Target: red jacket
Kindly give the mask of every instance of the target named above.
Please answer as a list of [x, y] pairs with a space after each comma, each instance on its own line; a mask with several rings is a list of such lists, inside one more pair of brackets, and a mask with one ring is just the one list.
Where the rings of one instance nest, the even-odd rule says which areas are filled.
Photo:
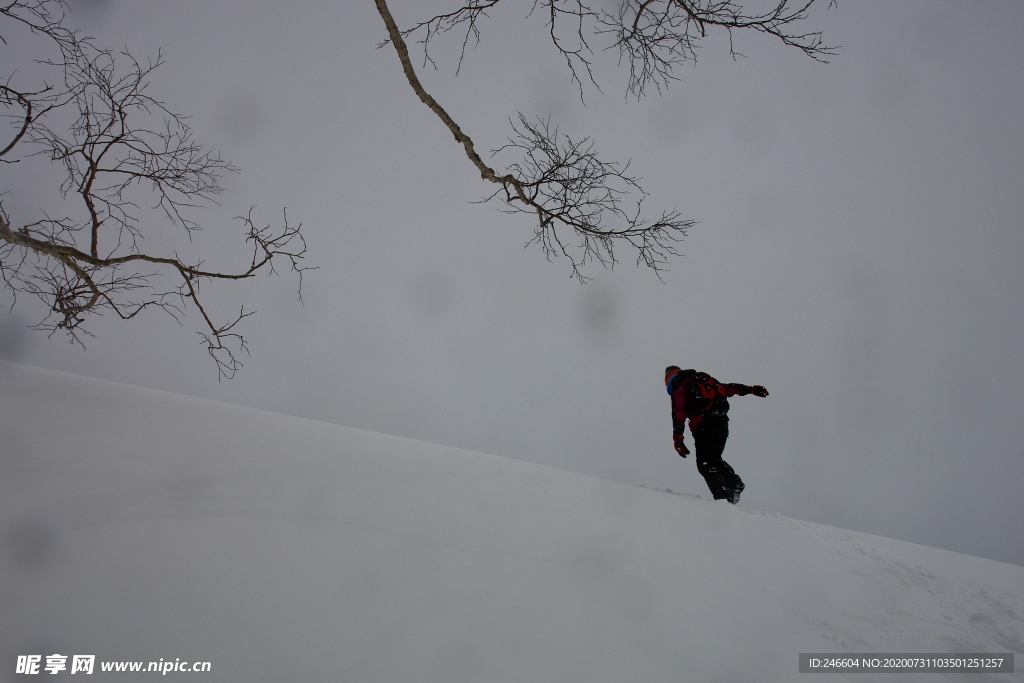
[[671, 398], [672, 405], [673, 433], [682, 436], [686, 420], [689, 419], [691, 432], [709, 415], [725, 416], [729, 409], [728, 397], [749, 395], [754, 387], [735, 383], [723, 384], [706, 373], [689, 370], [680, 370], [671, 376], [667, 385], [667, 391]]

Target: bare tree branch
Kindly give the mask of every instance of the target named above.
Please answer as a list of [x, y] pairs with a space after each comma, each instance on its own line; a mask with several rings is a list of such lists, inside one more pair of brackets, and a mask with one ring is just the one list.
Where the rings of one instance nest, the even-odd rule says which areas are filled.
[[429, 54], [429, 42], [435, 37], [463, 27], [464, 31], [458, 66], [461, 67], [468, 45], [472, 41], [475, 45], [479, 43], [480, 33], [477, 22], [483, 17], [487, 16], [486, 10], [496, 5], [501, 0], [470, 0], [469, 4], [451, 12], [435, 16], [428, 20], [415, 25], [411, 28], [401, 32], [403, 37], [407, 37], [418, 32], [422, 31], [425, 37], [419, 42], [423, 45], [424, 55], [424, 65], [429, 64], [436, 66]]
[[[591, 39], [610, 36], [612, 42], [603, 49], [617, 49], [630, 71], [628, 91], [640, 99], [652, 83], [659, 92], [675, 80], [674, 69], [684, 63], [695, 63], [700, 42], [711, 31], [720, 31], [728, 37], [732, 57], [742, 56], [734, 44], [735, 31], [756, 32], [770, 36], [818, 61], [825, 62], [827, 57], [836, 54], [837, 48], [824, 44], [821, 32], [802, 32], [794, 26], [808, 18], [810, 7], [821, 0], [778, 0], [765, 11], [752, 11], [732, 0], [621, 0], [615, 13], [593, 7], [582, 0], [534, 0], [528, 14], [543, 14], [551, 42], [564, 59], [573, 79], [582, 89], [585, 79], [600, 90], [593, 72]], [[401, 32], [404, 38], [419, 36], [418, 43], [423, 46], [424, 63], [434, 64], [428, 49], [433, 40], [457, 29], [463, 29], [462, 47], [458, 63], [461, 68], [468, 45], [479, 45], [481, 22], [500, 0], [469, 0], [462, 7], [420, 22]], [[836, 0], [829, 0], [829, 7], [835, 6]]]
[[6, 109], [16, 105], [22, 107], [24, 111], [24, 115], [20, 126], [7, 146], [0, 150], [0, 160], [8, 161], [1, 159], [7, 154], [20, 142], [27, 132], [33, 120], [33, 103], [31, 99], [24, 94], [17, 92], [6, 86], [0, 86], [0, 105]]
[[[547, 256], [564, 255], [570, 260], [575, 278], [585, 280], [579, 268], [591, 260], [610, 267], [616, 263], [615, 247], [617, 243], [625, 243], [637, 251], [637, 263], [661, 271], [670, 255], [676, 255], [675, 244], [695, 222], [682, 219], [678, 211], [665, 212], [653, 222], [639, 216], [645, 194], [636, 177], [628, 175], [629, 162], [623, 164], [601, 161], [592, 142], [586, 138], [576, 141], [563, 134], [546, 119], [530, 122], [521, 112], [513, 123], [513, 135], [495, 154], [508, 151], [518, 152], [522, 159], [508, 165], [514, 179], [497, 191], [512, 211], [536, 214], [538, 222], [531, 243], [539, 244]], [[622, 202], [631, 195], [640, 195], [628, 212]], [[563, 230], [578, 241], [575, 253], [567, 242]], [[605, 228], [606, 223], [613, 223], [617, 227]]]
[[[481, 158], [473, 141], [433, 97], [427, 93], [414, 70], [404, 38], [384, 0], [375, 0], [408, 81], [420, 100], [440, 118], [461, 145], [483, 179], [501, 186], [486, 199], [500, 198], [512, 211], [534, 214], [537, 220], [534, 237], [527, 244], [538, 244], [549, 259], [560, 255], [569, 258], [573, 276], [582, 282], [586, 279], [579, 268], [592, 260], [611, 267], [617, 262], [614, 247], [617, 241], [624, 241], [638, 251], [637, 261], [659, 271], [665, 264], [667, 255], [675, 254], [674, 245], [694, 222], [682, 219], [677, 211], [664, 212], [658, 220], [650, 221], [640, 217], [640, 207], [645, 195], [637, 179], [626, 174], [628, 166], [600, 160], [590, 140], [575, 141], [561, 134], [545, 120], [533, 123], [520, 114], [518, 123], [513, 123], [513, 136], [496, 153], [514, 150], [522, 153], [522, 160], [510, 164], [506, 173], [500, 174]], [[639, 193], [633, 213], [623, 209], [623, 200], [628, 193]], [[619, 221], [621, 226], [609, 228], [604, 225], [606, 218]]]
[[[637, 178], [626, 174], [630, 165], [603, 161], [588, 138], [576, 141], [561, 133], [546, 119], [531, 121], [520, 113], [507, 143], [491, 155], [517, 151], [522, 157], [501, 174], [481, 158], [472, 139], [424, 88], [413, 67], [406, 39], [418, 35], [426, 64], [436, 65], [429, 52], [431, 41], [453, 31], [463, 31], [458, 65], [461, 69], [468, 44], [479, 44], [481, 22], [500, 0], [464, 0], [463, 6], [400, 30], [385, 0], [374, 1], [388, 31], [388, 42], [395, 47], [407, 80], [421, 101], [433, 111], [450, 130], [484, 180], [501, 186], [484, 200], [498, 198], [507, 205], [506, 211], [532, 213], [538, 221], [530, 243], [539, 245], [548, 259], [563, 255], [570, 260], [573, 276], [584, 281], [580, 268], [592, 260], [611, 268], [617, 261], [615, 246], [624, 243], [637, 251], [637, 262], [660, 272], [694, 221], [682, 219], [677, 209], [665, 211], [655, 220], [641, 217], [640, 207], [646, 195]], [[609, 36], [630, 70], [628, 91], [640, 99], [652, 83], [659, 92], [675, 79], [673, 69], [683, 62], [695, 62], [698, 43], [712, 29], [728, 34], [731, 55], [740, 56], [733, 43], [733, 32], [741, 30], [765, 33], [819, 61], [835, 51], [822, 43], [821, 33], [792, 31], [792, 25], [806, 18], [813, 0], [779, 0], [767, 13], [751, 13], [732, 0], [621, 0], [617, 13], [595, 9], [582, 0], [534, 0], [529, 13], [543, 13], [552, 44], [564, 60], [583, 97], [584, 80], [598, 87], [593, 72], [591, 38]]]
[[684, 63], [697, 61], [698, 42], [711, 30], [720, 29], [728, 35], [731, 55], [742, 56], [736, 49], [733, 40], [735, 30], [749, 30], [769, 35], [819, 61], [837, 53], [836, 48], [824, 45], [821, 32], [793, 32], [792, 25], [807, 18], [809, 9], [816, 0], [800, 0], [792, 7], [789, 0], [781, 0], [769, 11], [761, 14], [749, 13], [740, 5], [730, 0], [623, 0], [616, 15], [604, 11], [598, 21], [597, 33], [611, 35], [623, 61], [627, 62], [630, 70], [628, 90], [638, 98], [642, 97], [649, 85], [653, 84], [659, 92], [675, 80], [674, 68]]
[[[0, 160], [11, 163], [36, 155], [60, 164], [65, 176], [58, 193], [81, 211], [80, 217], [44, 218], [15, 228], [0, 202], [0, 278], [16, 302], [19, 292], [43, 299], [51, 312], [34, 327], [52, 334], [63, 330], [72, 342], [82, 345], [83, 324], [89, 315], [112, 312], [126, 321], [153, 307], [181, 322], [190, 308], [200, 313], [205, 330], [199, 333], [221, 377], [232, 377], [242, 365], [241, 356], [248, 353], [248, 343], [235, 327], [252, 313], [243, 308], [226, 322], [216, 322], [199, 296], [203, 282], [248, 279], [259, 273], [275, 274], [282, 259], [299, 278], [300, 302], [306, 245], [299, 226], [292, 227], [285, 212], [282, 227], [256, 227], [252, 209], [241, 218], [252, 253], [247, 267], [225, 270], [204, 267], [203, 261], [186, 262], [177, 253], [161, 255], [142, 250], [145, 233], [153, 228], [152, 209], [164, 222], [180, 227], [189, 243], [202, 226], [191, 217], [192, 210], [207, 206], [223, 191], [219, 180], [238, 169], [195, 141], [185, 119], [148, 94], [150, 74], [164, 62], [161, 55], [144, 64], [125, 51], [117, 55], [95, 47], [90, 40], [64, 27], [63, 0], [11, 0], [0, 8], [0, 17], [49, 39], [61, 56], [40, 63], [60, 71], [63, 85], [19, 90], [9, 78], [0, 88], [0, 112], [15, 122], [11, 139], [0, 152]], [[159, 290], [155, 284], [168, 275], [178, 284]], [[153, 203], [148, 208], [138, 205], [142, 197]]]

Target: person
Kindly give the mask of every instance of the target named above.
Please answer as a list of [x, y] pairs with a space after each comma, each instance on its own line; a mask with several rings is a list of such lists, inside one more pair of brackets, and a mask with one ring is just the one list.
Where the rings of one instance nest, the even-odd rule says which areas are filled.
[[750, 386], [733, 383], [723, 384], [706, 373], [691, 369], [683, 370], [676, 366], [667, 366], [665, 373], [665, 385], [671, 398], [673, 426], [673, 440], [675, 449], [681, 457], [686, 458], [690, 451], [684, 443], [684, 430], [687, 419], [693, 436], [698, 471], [704, 478], [715, 500], [724, 499], [735, 505], [745, 487], [742, 480], [722, 457], [728, 436], [728, 425], [729, 397], [751, 395], [767, 397], [769, 392], [761, 385]]

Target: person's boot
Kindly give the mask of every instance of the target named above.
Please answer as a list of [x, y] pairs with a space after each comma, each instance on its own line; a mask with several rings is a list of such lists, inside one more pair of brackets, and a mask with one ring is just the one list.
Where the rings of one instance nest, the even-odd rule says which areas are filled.
[[745, 484], [737, 477], [737, 481], [734, 489], [730, 493], [728, 498], [729, 502], [735, 505], [739, 503], [740, 495], [745, 488]]

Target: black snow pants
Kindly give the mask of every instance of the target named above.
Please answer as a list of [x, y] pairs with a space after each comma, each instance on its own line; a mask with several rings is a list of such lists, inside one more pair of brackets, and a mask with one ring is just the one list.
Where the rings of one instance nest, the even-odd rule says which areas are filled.
[[699, 472], [705, 479], [714, 499], [728, 499], [733, 492], [738, 493], [744, 489], [744, 483], [722, 456], [729, 433], [728, 426], [729, 419], [727, 415], [707, 415], [699, 423], [695, 429], [691, 429], [694, 439], [696, 463]]

